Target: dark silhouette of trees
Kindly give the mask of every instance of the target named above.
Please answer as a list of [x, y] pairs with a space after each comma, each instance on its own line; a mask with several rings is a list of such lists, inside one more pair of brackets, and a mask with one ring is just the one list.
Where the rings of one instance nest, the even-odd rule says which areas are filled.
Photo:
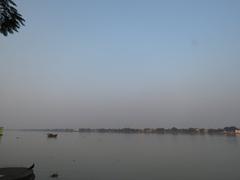
[[19, 14], [16, 8], [18, 6], [11, 0], [0, 0], [0, 33], [1, 33], [5, 36], [6, 36], [10, 33], [11, 34], [15, 32], [17, 32], [21, 25], [24, 26], [24, 24], [25, 20], [23, 18], [21, 14]]

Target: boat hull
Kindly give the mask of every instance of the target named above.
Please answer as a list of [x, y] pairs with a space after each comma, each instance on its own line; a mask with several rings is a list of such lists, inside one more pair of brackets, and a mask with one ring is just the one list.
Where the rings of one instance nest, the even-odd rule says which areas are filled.
[[34, 180], [35, 178], [35, 176], [33, 170], [33, 166], [29, 168], [19, 167], [12, 167], [4, 168], [0, 168], [0, 180]]

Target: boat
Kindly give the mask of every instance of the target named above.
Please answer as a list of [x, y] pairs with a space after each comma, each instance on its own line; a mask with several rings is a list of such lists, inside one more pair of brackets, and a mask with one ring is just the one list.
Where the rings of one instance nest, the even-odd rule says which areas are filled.
[[33, 165], [27, 168], [25, 167], [14, 167], [0, 168], [0, 180], [33, 180], [35, 179], [34, 170], [33, 172], [34, 165], [33, 163]]
[[47, 134], [48, 138], [57, 138], [57, 135], [59, 134], [55, 134], [49, 133]]

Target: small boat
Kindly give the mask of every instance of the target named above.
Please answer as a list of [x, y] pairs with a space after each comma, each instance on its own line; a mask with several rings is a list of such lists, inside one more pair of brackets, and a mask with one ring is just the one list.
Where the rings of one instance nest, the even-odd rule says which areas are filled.
[[48, 138], [57, 138], [57, 135], [59, 134], [55, 134], [49, 133], [47, 134]]
[[25, 167], [14, 167], [0, 168], [0, 180], [34, 180], [35, 178], [34, 171], [33, 173], [34, 163], [33, 165], [27, 168]]

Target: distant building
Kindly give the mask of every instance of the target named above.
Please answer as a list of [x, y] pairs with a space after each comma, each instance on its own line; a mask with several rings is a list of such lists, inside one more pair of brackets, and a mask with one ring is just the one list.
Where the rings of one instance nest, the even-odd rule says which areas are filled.
[[235, 132], [235, 130], [239, 130], [234, 126], [230, 127], [225, 127], [224, 130], [226, 132]]
[[240, 134], [240, 129], [236, 129], [235, 132], [235, 134]]
[[224, 130], [224, 134], [234, 135], [239, 134], [240, 134], [240, 129], [237, 128], [233, 126], [234, 127], [225, 127]]

